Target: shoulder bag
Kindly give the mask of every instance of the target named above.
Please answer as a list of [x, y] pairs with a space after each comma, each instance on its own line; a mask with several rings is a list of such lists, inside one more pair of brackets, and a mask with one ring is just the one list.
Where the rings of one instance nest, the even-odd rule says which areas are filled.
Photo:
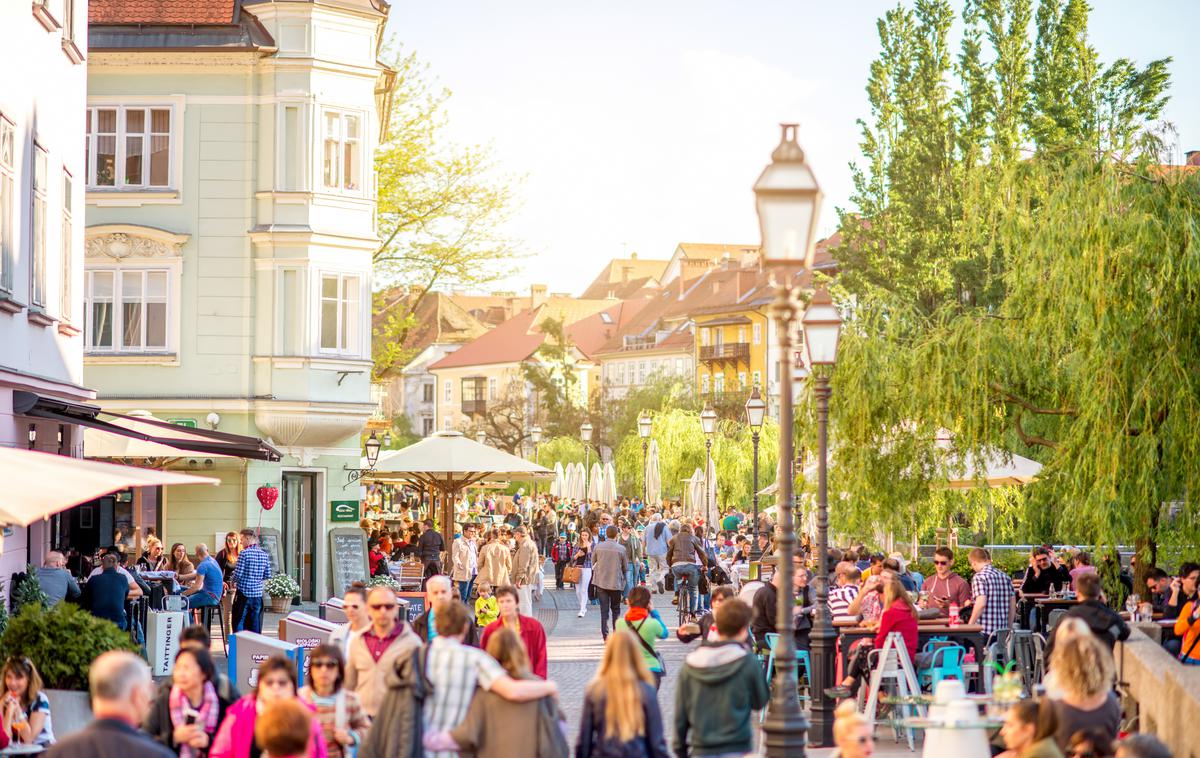
[[648, 644], [640, 634], [640, 630], [649, 619], [654, 617], [649, 617], [643, 619], [639, 625], [635, 627], [631, 624], [630, 626], [635, 632], [635, 636], [644, 649], [655, 657], [664, 677], [666, 676], [667, 671], [664, 660], [660, 652]]

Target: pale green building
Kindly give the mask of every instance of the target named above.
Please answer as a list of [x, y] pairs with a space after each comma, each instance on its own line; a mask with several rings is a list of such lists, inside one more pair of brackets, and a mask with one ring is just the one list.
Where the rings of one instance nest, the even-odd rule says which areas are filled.
[[[299, 579], [304, 599], [324, 599], [329, 593], [328, 533], [333, 503], [360, 499], [345, 470], [360, 466], [361, 431], [372, 412], [370, 319], [371, 261], [376, 246], [374, 150], [379, 142], [394, 77], [378, 60], [388, 5], [380, 0], [195, 0], [158, 19], [153, 4], [102, 4], [90, 14], [88, 74], [84, 379], [105, 411], [144, 411], [179, 424], [261, 437], [286, 455], [279, 464], [185, 453], [173, 466], [219, 477], [220, 487], [173, 488], [144, 506], [142, 524], [155, 525], [164, 541], [219, 548], [224, 532], [261, 524], [279, 530], [283, 567]], [[263, 512], [254, 493], [262, 485], [280, 487], [279, 503]]]

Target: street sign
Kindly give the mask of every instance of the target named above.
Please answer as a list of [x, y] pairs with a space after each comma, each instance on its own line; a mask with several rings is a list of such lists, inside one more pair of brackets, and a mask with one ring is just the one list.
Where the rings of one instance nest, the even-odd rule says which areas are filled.
[[336, 500], [331, 502], [330, 522], [348, 522], [357, 523], [359, 520], [359, 500]]

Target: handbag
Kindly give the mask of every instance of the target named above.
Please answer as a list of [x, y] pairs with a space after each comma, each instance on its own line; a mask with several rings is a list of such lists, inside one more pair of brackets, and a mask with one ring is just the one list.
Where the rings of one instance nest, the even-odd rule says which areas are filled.
[[667, 672], [664, 660], [661, 653], [649, 645], [640, 634], [640, 630], [645, 624], [649, 617], [643, 619], [640, 625], [636, 627], [630, 626], [635, 632], [635, 636], [644, 649], [655, 657], [664, 677], [665, 677]]
[[583, 570], [580, 566], [574, 565], [567, 565], [563, 571], [563, 583], [577, 584], [581, 581]]

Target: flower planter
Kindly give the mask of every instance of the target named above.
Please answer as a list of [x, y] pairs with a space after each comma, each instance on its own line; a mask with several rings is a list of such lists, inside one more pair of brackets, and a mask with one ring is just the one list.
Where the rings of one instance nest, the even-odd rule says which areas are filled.
[[280, 614], [285, 614], [291, 604], [292, 598], [290, 597], [271, 597], [269, 600], [269, 611]]
[[51, 708], [55, 738], [60, 739], [82, 729], [93, 720], [89, 693], [85, 691], [53, 689], [45, 689]]

